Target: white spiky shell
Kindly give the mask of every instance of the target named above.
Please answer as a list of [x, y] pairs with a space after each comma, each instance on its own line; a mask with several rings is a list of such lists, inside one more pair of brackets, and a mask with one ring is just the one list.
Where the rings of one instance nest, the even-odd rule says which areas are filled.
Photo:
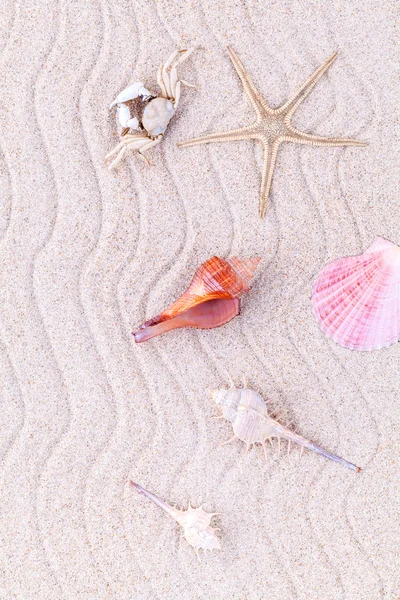
[[400, 248], [388, 240], [378, 237], [370, 247], [361, 255], [342, 258], [331, 263], [322, 270], [315, 281], [312, 297], [312, 303], [314, 315], [322, 330], [337, 343], [346, 348], [365, 351], [378, 349], [391, 345], [400, 339]]
[[164, 133], [175, 111], [171, 101], [161, 96], [150, 101], [145, 108], [143, 112], [142, 122], [143, 126], [151, 137], [156, 137], [159, 135]]
[[199, 549], [207, 550], [220, 549], [220, 541], [214, 532], [217, 530], [210, 525], [212, 518], [219, 513], [207, 513], [202, 507], [194, 508], [189, 504], [188, 510], [180, 510], [168, 504], [164, 501], [138, 484], [131, 481], [131, 485], [141, 493], [150, 499], [171, 516], [183, 527], [183, 534], [188, 543], [195, 548], [197, 553]]
[[210, 523], [216, 513], [208, 513], [203, 510], [202, 507], [194, 508], [189, 504], [188, 511], [180, 511], [175, 509], [177, 513], [175, 517], [174, 517], [183, 528], [183, 533], [186, 540], [193, 548], [206, 550], [220, 549], [220, 542], [215, 533], [215, 528], [211, 527]]
[[262, 444], [267, 459], [266, 446], [267, 439], [271, 442], [272, 438], [278, 438], [278, 444], [281, 438], [288, 440], [289, 444], [293, 442], [309, 449], [352, 470], [360, 471], [360, 468], [340, 457], [327, 451], [317, 444], [292, 431], [278, 422], [269, 415], [265, 401], [260, 394], [250, 389], [236, 389], [232, 387], [228, 389], [219, 389], [211, 391], [211, 397], [222, 410], [222, 416], [232, 423], [234, 435], [227, 443], [239, 439], [246, 443], [247, 449], [251, 446], [258, 443]]

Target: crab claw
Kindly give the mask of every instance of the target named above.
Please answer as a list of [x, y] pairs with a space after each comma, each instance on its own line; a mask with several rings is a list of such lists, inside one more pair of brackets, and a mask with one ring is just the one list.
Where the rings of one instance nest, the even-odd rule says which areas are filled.
[[129, 108], [126, 104], [118, 104], [117, 111], [117, 121], [122, 128], [137, 129], [139, 128], [139, 122], [136, 117], [132, 117]]
[[135, 117], [131, 117], [126, 123], [126, 127], [128, 127], [131, 129], [138, 130], [139, 128], [139, 122], [137, 118]]
[[118, 104], [117, 111], [117, 119], [120, 125], [124, 128], [128, 127], [127, 122], [131, 119], [131, 115], [129, 107], [125, 104]]
[[136, 82], [126, 88], [121, 92], [120, 92], [116, 98], [110, 106], [110, 110], [116, 105], [122, 103], [135, 99], [139, 96], [144, 99], [151, 96], [151, 94], [144, 86], [143, 82]]

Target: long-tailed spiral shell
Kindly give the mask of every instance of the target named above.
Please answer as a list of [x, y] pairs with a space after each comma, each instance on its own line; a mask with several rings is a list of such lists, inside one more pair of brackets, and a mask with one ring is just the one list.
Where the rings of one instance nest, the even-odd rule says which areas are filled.
[[337, 343], [350, 349], [363, 350], [374, 350], [388, 346], [399, 340], [400, 334], [400, 248], [391, 242], [382, 238], [378, 238], [362, 255], [342, 258], [326, 266], [319, 274], [314, 285], [312, 301], [314, 315], [322, 330]]
[[220, 549], [220, 541], [214, 532], [217, 530], [210, 525], [212, 518], [219, 513], [207, 513], [202, 507], [194, 508], [190, 505], [186, 511], [178, 509], [169, 505], [164, 501], [135, 482], [131, 481], [130, 484], [140, 493], [144, 495], [165, 511], [183, 527], [183, 534], [188, 543], [195, 548], [197, 554], [199, 549], [207, 550]]
[[227, 443], [238, 439], [246, 443], [248, 450], [252, 444], [262, 444], [266, 458], [266, 441], [275, 438], [288, 440], [289, 444], [293, 442], [325, 457], [349, 469], [359, 472], [360, 468], [354, 464], [326, 450], [322, 447], [287, 428], [269, 415], [265, 401], [257, 392], [248, 388], [242, 389], [219, 389], [211, 391], [211, 397], [222, 410], [222, 416], [232, 424], [234, 435]]

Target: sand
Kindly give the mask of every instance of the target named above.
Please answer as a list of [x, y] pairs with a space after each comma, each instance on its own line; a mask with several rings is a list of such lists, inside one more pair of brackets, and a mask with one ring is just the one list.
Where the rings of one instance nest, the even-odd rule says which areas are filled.
[[[352, 352], [334, 344], [321, 333], [312, 316], [310, 298], [313, 279], [322, 266], [338, 257], [363, 252], [378, 234], [399, 243], [399, 102], [398, 9], [394, 1], [270, 2], [264, 0], [191, 2], [3, 0], [0, 11], [0, 190], [0, 366], [1, 388], [0, 471], [0, 600], [152, 600], [156, 599], [303, 600], [394, 600], [400, 597], [399, 538], [400, 344], [372, 354]], [[262, 149], [250, 142], [177, 149], [178, 140], [249, 123], [253, 116], [225, 48], [230, 43], [269, 102], [276, 107], [328, 56], [338, 48], [339, 58], [296, 114], [295, 125], [320, 134], [358, 137], [369, 142], [368, 148], [326, 149], [288, 145], [280, 151], [265, 222], [257, 217]], [[212, 255], [263, 256], [252, 291], [244, 298], [241, 317], [215, 331], [179, 330], [138, 346], [130, 332], [174, 300], [183, 290], [197, 266]], [[113, 174], [104, 169], [103, 158], [117, 141], [114, 118], [107, 107], [124, 85], [141, 78], [154, 89], [156, 69], [176, 47], [198, 47], [179, 73], [198, 87], [183, 91], [179, 110], [162, 144], [148, 153], [152, 163], [148, 168], [132, 154]], [[230, 375], [239, 386], [242, 376], [292, 422], [297, 431], [363, 467], [359, 475], [311, 453], [270, 451], [267, 465], [260, 447], [244, 455], [242, 443], [217, 448], [231, 433], [229, 422], [214, 420], [209, 390], [226, 385]], [[162, 511], [127, 485], [129, 477], [181, 508], [191, 502], [222, 514], [217, 519], [223, 548], [198, 562], [193, 549], [179, 539], [179, 527]]]

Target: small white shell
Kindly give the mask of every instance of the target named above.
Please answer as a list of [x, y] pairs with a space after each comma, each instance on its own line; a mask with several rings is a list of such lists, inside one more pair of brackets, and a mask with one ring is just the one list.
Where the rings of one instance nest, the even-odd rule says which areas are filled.
[[163, 134], [169, 123], [174, 113], [174, 108], [172, 102], [165, 98], [160, 97], [152, 100], [148, 103], [143, 113], [142, 122], [143, 126], [150, 136], [155, 137], [161, 134]]
[[193, 548], [206, 550], [220, 549], [220, 542], [215, 533], [215, 529], [210, 526], [210, 523], [213, 517], [217, 513], [208, 513], [203, 510], [202, 507], [192, 508], [189, 502], [189, 506], [187, 511], [177, 511], [177, 515], [175, 518], [179, 524], [183, 527], [184, 532], [184, 536], [187, 541]]
[[131, 481], [131, 485], [140, 493], [146, 496], [176, 520], [183, 527], [183, 534], [188, 543], [195, 548], [197, 555], [199, 549], [207, 550], [220, 549], [220, 542], [215, 533], [215, 529], [210, 524], [212, 519], [217, 513], [207, 513], [201, 507], [195, 508], [191, 507], [190, 503], [187, 511], [181, 511], [171, 506], [138, 484]]

